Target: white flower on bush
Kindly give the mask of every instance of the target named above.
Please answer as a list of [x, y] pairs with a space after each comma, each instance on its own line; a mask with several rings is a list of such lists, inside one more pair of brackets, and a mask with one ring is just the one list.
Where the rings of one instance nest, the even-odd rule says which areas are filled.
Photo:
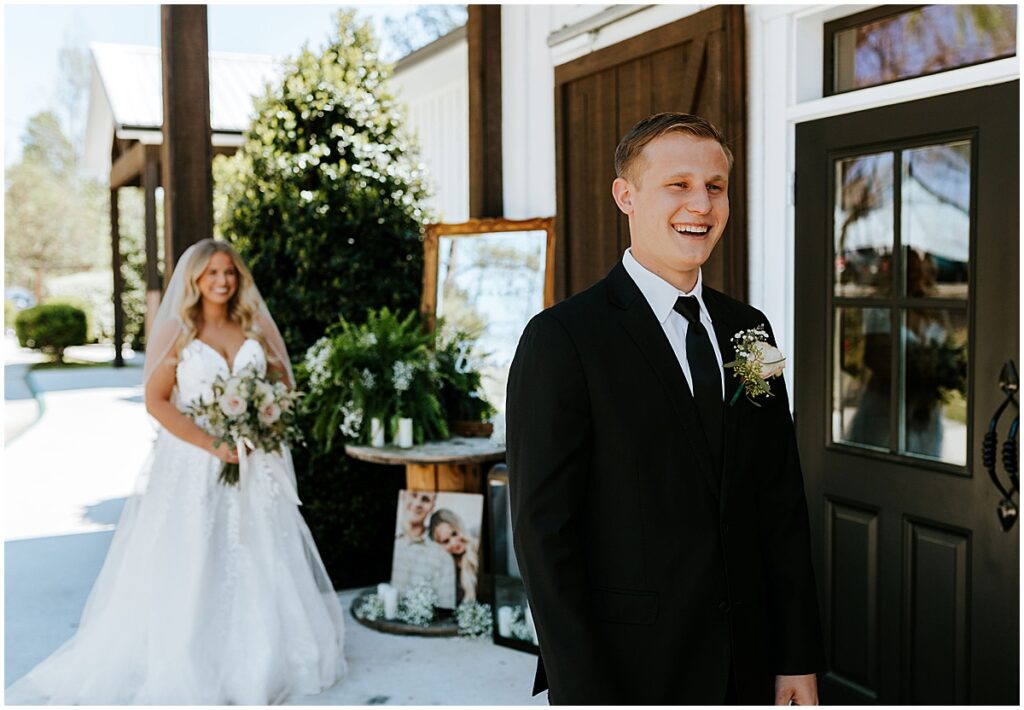
[[341, 407], [341, 411], [343, 420], [339, 427], [340, 431], [346, 436], [351, 437], [357, 437], [361, 428], [363, 419], [363, 414], [362, 410], [358, 409], [353, 401], [350, 401]]
[[247, 411], [248, 405], [244, 397], [237, 393], [231, 393], [227, 392], [218, 399], [218, 405], [221, 411], [228, 417], [239, 417]]
[[361, 377], [363, 385], [367, 390], [373, 389], [376, 384], [376, 378], [373, 372], [366, 368], [364, 368], [361, 373]]
[[332, 353], [332, 347], [331, 340], [326, 337], [320, 337], [307, 351], [304, 360], [306, 367], [310, 374], [310, 385], [314, 388], [320, 388], [327, 382], [329, 375], [327, 368], [327, 363]]
[[371, 332], [365, 334], [361, 339], [361, 344], [364, 346], [371, 346], [376, 345], [378, 341], [376, 334]]
[[280, 419], [282, 411], [281, 407], [276, 402], [272, 401], [262, 403], [259, 408], [258, 413], [259, 421], [265, 426], [271, 426]]
[[413, 364], [403, 361], [399, 361], [394, 364], [393, 371], [393, 386], [396, 391], [401, 392], [408, 390], [411, 385], [414, 373], [414, 368]]

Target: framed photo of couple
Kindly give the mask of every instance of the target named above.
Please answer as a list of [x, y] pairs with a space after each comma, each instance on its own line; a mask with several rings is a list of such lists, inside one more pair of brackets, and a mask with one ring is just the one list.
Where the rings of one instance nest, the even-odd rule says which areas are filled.
[[464, 601], [476, 601], [480, 566], [480, 543], [483, 512], [483, 495], [475, 494], [413, 490], [401, 490], [398, 498], [391, 583], [401, 595], [419, 584], [430, 585], [436, 596], [435, 608], [451, 610]]

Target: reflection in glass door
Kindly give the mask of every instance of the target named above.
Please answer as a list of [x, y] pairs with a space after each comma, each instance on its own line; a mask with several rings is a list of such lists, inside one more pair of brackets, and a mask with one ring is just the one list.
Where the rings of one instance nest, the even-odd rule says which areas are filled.
[[958, 467], [966, 467], [969, 436], [967, 422], [967, 370], [971, 181], [971, 140], [965, 139], [844, 157], [834, 160], [833, 269], [832, 443], [901, 456], [924, 458]]

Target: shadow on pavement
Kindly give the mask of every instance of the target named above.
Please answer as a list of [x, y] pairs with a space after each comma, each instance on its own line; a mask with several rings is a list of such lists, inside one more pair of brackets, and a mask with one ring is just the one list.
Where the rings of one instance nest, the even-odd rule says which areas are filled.
[[4, 625], [4, 684], [8, 686], [53, 652], [75, 632], [86, 600], [108, 550], [113, 531], [94, 532], [10, 541], [5, 542], [4, 586], [5, 594]]
[[83, 510], [83, 519], [92, 523], [104, 525], [116, 525], [120, 519], [122, 511], [128, 498], [117, 498], [103, 501], [97, 504], [85, 506]]

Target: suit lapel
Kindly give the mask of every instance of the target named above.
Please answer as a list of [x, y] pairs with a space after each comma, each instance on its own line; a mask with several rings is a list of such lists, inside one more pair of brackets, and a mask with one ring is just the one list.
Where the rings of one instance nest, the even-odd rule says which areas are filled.
[[[737, 390], [742, 384], [741, 380], [736, 376], [734, 368], [725, 368], [724, 373], [725, 389], [723, 435], [723, 455], [720, 509], [724, 511], [731, 482], [736, 478], [732, 469], [735, 467], [740, 433], [739, 423], [742, 407], [739, 401], [730, 405]], [[731, 338], [741, 328], [731, 316], [731, 311], [718, 292], [705, 286], [703, 292], [703, 300], [710, 314], [724, 365], [735, 360], [735, 351]]]
[[621, 309], [620, 324], [634, 342], [658, 377], [678, 417], [678, 425], [694, 453], [700, 471], [717, 499], [720, 495], [713, 470], [711, 455], [693, 398], [679, 364], [664, 332], [640, 291], [620, 261], [608, 276], [609, 296], [613, 303]]

